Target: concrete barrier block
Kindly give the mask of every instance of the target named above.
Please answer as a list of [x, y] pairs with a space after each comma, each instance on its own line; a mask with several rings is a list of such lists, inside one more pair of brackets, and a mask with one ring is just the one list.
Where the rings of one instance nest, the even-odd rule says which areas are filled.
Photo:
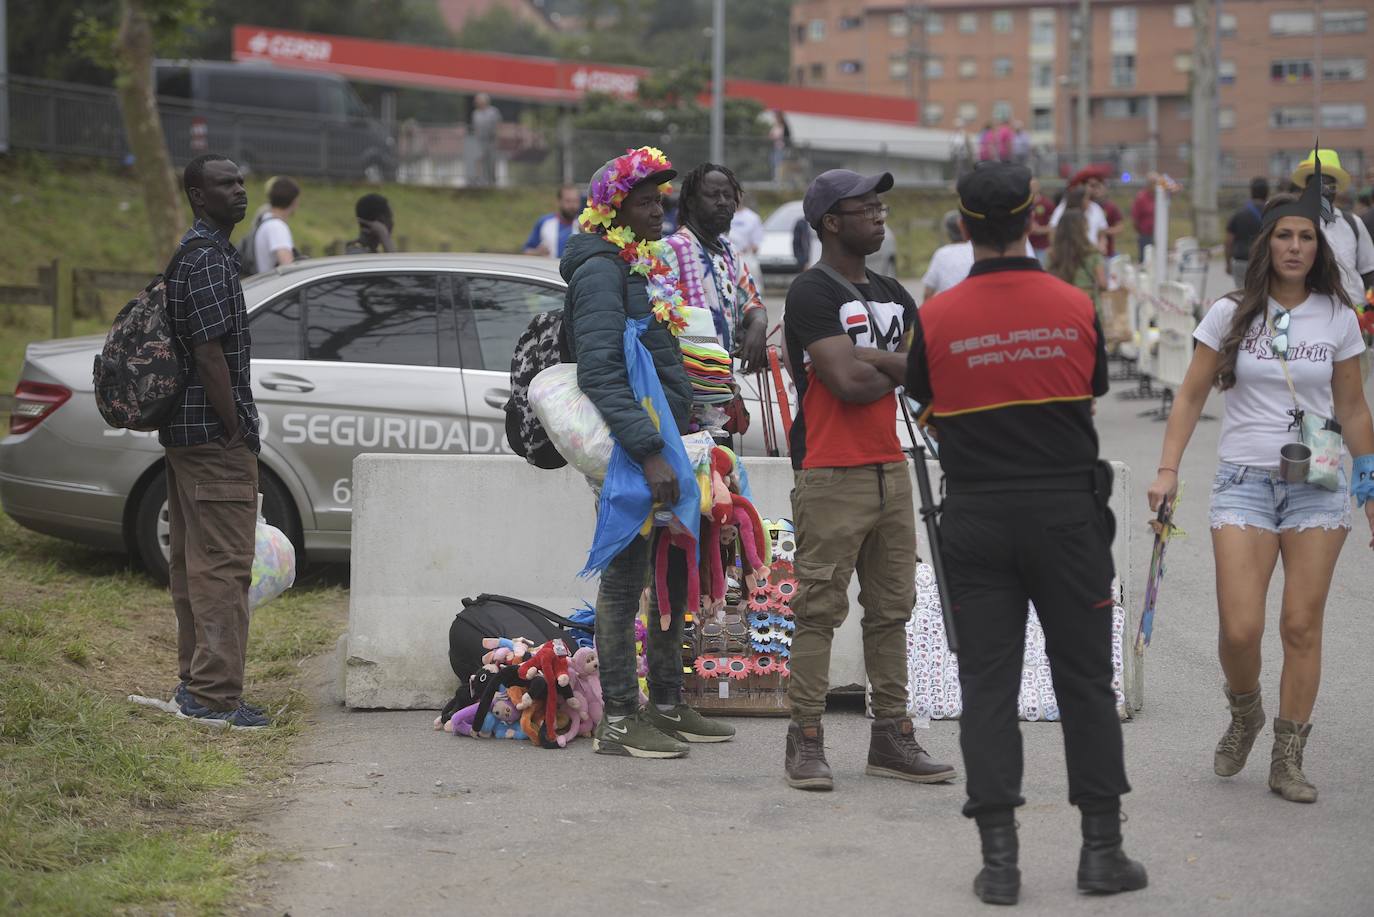
[[[564, 614], [596, 598], [596, 579], [578, 579], [593, 532], [596, 505], [584, 478], [569, 468], [552, 471], [536, 469], [514, 456], [365, 454], [355, 459], [349, 632], [339, 657], [344, 703], [355, 708], [437, 708], [449, 699], [457, 684], [447, 659], [448, 629], [464, 598], [485, 592], [509, 594]], [[764, 517], [791, 516], [792, 467], [786, 458], [748, 458], [745, 463], [757, 507]], [[832, 688], [861, 687], [865, 683], [857, 580], [850, 587], [852, 613], [837, 633], [832, 653]], [[1119, 463], [1112, 502], [1119, 522], [1114, 553], [1119, 573], [1128, 584], [1129, 470]], [[929, 556], [923, 527], [918, 540], [921, 555]], [[938, 466], [931, 465], [933, 476], [938, 485]]]

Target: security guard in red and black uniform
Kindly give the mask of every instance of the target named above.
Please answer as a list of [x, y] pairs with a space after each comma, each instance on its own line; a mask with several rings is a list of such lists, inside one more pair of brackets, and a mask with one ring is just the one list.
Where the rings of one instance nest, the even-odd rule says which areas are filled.
[[1146, 869], [1121, 852], [1120, 795], [1128, 791], [1121, 730], [1112, 687], [1112, 518], [1108, 507], [1111, 467], [1098, 459], [1098, 441], [1092, 418], [1093, 400], [1108, 389], [1106, 352], [1092, 302], [1086, 294], [1043, 271], [1036, 259], [1023, 257], [1033, 196], [1030, 171], [1016, 164], [986, 163], [957, 183], [963, 222], [976, 259], [967, 279], [922, 305], [915, 322], [906, 379], [907, 393], [924, 406], [922, 418], [937, 431], [946, 489], [940, 535], [958, 639], [963, 702], [960, 735], [967, 772], [967, 814], [980, 826], [984, 866], [973, 885], [985, 903], [1016, 903], [1020, 880], [1014, 808], [1020, 805], [1023, 762], [1017, 710], [1029, 600], [1034, 603], [1043, 628], [1065, 739], [1070, 802], [1081, 809], [1083, 842], [1077, 878], [1079, 889], [1105, 894], [1145, 887]]

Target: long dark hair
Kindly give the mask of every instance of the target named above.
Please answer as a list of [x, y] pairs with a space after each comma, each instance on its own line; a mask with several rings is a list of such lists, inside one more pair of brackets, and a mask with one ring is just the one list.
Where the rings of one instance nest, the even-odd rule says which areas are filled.
[[1086, 218], [1082, 210], [1068, 207], [1062, 214], [1054, 235], [1049, 263], [1049, 272], [1071, 284], [1080, 267], [1087, 261], [1094, 247], [1088, 239]]
[[[1235, 371], [1240, 343], [1257, 318], [1266, 314], [1272, 275], [1271, 238], [1280, 221], [1276, 220], [1262, 231], [1252, 243], [1243, 289], [1226, 295], [1238, 304], [1230, 327], [1220, 344], [1214, 384], [1218, 390], [1224, 391], [1234, 386], [1236, 381]], [[1317, 250], [1314, 262], [1306, 277], [1306, 291], [1330, 295], [1334, 305], [1353, 306], [1343, 286], [1340, 270], [1329, 245], [1318, 227], [1316, 232]], [[1263, 212], [1267, 213], [1276, 207], [1293, 203], [1298, 199], [1297, 195], [1284, 193], [1276, 195], [1267, 202]]]

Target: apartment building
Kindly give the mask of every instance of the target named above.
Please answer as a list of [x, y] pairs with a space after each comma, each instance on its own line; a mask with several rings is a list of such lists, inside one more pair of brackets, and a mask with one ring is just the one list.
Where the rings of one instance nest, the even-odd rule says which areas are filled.
[[[971, 130], [1008, 118], [1022, 121], [1041, 148], [1067, 150], [1073, 148], [1078, 87], [1078, 0], [927, 0], [921, 3], [887, 3], [858, 0], [802, 0], [793, 6], [791, 41], [792, 81], [801, 85], [905, 96], [921, 100], [924, 126], [953, 130], [959, 120]], [[1374, 3], [1364, 0], [1224, 0], [1218, 3], [1218, 120], [1224, 175], [1236, 180], [1252, 174], [1283, 175], [1302, 157], [1315, 132], [1357, 170], [1374, 164], [1374, 128], [1369, 109], [1374, 102], [1369, 74]], [[1154, 166], [1186, 173], [1191, 126], [1190, 82], [1194, 39], [1192, 4], [1152, 0], [1091, 0], [1089, 66], [1089, 145], [1100, 153], [1124, 150], [1135, 167]]]

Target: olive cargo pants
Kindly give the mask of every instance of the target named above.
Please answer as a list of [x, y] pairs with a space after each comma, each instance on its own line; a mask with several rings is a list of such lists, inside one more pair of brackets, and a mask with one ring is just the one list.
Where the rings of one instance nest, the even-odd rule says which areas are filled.
[[898, 718], [908, 715], [906, 629], [914, 605], [917, 546], [912, 484], [905, 461], [859, 467], [806, 469], [796, 472], [792, 501], [797, 537], [796, 571], [800, 589], [792, 603], [796, 625], [791, 653], [788, 694], [793, 722], [804, 725], [818, 724], [825, 709], [832, 639], [849, 612], [848, 586], [856, 570], [859, 578], [865, 667], [872, 687], [872, 709], [878, 718]]
[[214, 441], [204, 445], [166, 448], [166, 471], [171, 543], [170, 586], [177, 621], [179, 675], [197, 702], [215, 711], [236, 709], [242, 695], [249, 621], [248, 597], [255, 546], [258, 465], [256, 455], [241, 441], [227, 448]]

